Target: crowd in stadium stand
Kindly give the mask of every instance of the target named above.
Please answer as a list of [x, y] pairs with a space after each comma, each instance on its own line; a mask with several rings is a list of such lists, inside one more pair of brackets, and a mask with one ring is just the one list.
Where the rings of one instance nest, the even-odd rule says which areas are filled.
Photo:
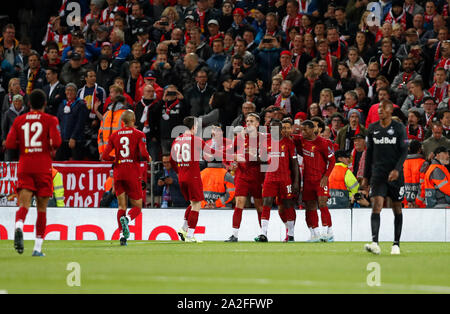
[[[394, 117], [406, 126], [408, 139], [422, 142], [421, 152], [428, 163], [433, 163], [438, 148], [450, 149], [450, 127], [449, 86], [450, 72], [449, 1], [379, 1], [382, 16], [378, 26], [368, 10], [369, 0], [329, 1], [317, 0], [79, 0], [33, 1], [13, 22], [4, 23], [0, 40], [0, 74], [1, 136], [3, 145], [14, 118], [28, 111], [27, 96], [35, 88], [43, 89], [48, 97], [47, 111], [59, 118], [63, 143], [55, 156], [56, 160], [98, 160], [110, 132], [120, 124], [113, 113], [130, 108], [135, 112], [138, 128], [146, 133], [149, 152], [155, 162], [171, 151], [171, 128], [181, 124], [184, 117], [191, 115], [202, 117], [203, 127], [215, 125], [225, 130], [226, 126], [245, 126], [245, 116], [252, 111], [260, 114], [262, 124], [267, 124], [271, 118], [302, 120], [318, 117], [326, 123], [322, 135], [335, 143], [336, 149], [347, 151], [351, 155], [352, 173], [360, 180], [364, 168], [365, 136], [370, 123], [377, 122], [379, 101], [390, 100], [395, 104]], [[81, 5], [81, 25], [73, 26], [71, 1]], [[18, 161], [18, 153], [2, 149], [0, 158], [5, 161]], [[167, 171], [161, 177], [170, 178]]]

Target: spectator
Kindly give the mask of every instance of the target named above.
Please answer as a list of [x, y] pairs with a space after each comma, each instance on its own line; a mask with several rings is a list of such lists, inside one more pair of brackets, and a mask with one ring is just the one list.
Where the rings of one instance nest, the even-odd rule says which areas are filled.
[[113, 68], [118, 72], [120, 71], [120, 67], [129, 55], [131, 51], [130, 47], [125, 43], [125, 35], [123, 31], [117, 28], [115, 28], [111, 31], [109, 39], [112, 46], [113, 62]]
[[27, 97], [22, 89], [21, 90], [20, 79], [18, 78], [11, 78], [8, 83], [8, 89], [7, 93], [4, 97], [1, 109], [1, 112], [0, 117], [2, 117], [5, 112], [10, 108], [13, 103], [13, 98], [15, 95], [19, 95], [23, 96], [24, 103], [26, 104], [27, 102]]
[[448, 150], [450, 147], [450, 140], [447, 138], [443, 136], [443, 127], [441, 123], [439, 122], [435, 122], [437, 123], [433, 123], [432, 130], [432, 136], [431, 136], [423, 142], [423, 153], [427, 160], [430, 160], [434, 157], [433, 153], [435, 149], [441, 146], [446, 147]]
[[46, 111], [51, 114], [56, 116], [60, 104], [63, 99], [65, 99], [65, 87], [59, 80], [58, 73], [57, 69], [53, 68], [48, 68], [46, 71], [46, 77], [48, 84], [43, 87], [43, 90], [46, 94], [47, 98], [47, 102]]
[[449, 164], [449, 157], [448, 146], [444, 147], [440, 146], [434, 150], [434, 157], [425, 174], [423, 185], [425, 190], [425, 199], [427, 208], [446, 208], [450, 202], [450, 173], [446, 166]]
[[347, 120], [350, 122], [345, 126], [338, 132], [336, 142], [339, 146], [339, 150], [352, 151], [353, 147], [353, 143], [352, 138], [358, 134], [362, 134], [363, 136], [367, 136], [367, 130], [361, 122], [361, 113], [355, 109], [351, 109], [347, 115]]
[[434, 83], [428, 91], [438, 104], [444, 101], [444, 99], [448, 97], [448, 87], [449, 83], [446, 80], [446, 70], [443, 68], [437, 68], [434, 73]]
[[143, 95], [140, 101], [136, 104], [135, 109], [136, 118], [137, 124], [136, 123], [137, 128], [146, 134], [147, 142], [147, 149], [152, 158], [153, 162], [159, 160], [160, 150], [160, 132], [159, 127], [161, 115], [161, 109], [158, 105], [159, 101], [152, 85], [145, 85], [143, 89]]
[[[450, 139], [450, 109], [444, 109], [444, 110], [440, 112], [440, 121], [443, 127], [443, 134], [446, 138]], [[427, 133], [426, 136], [427, 138]]]
[[111, 68], [111, 59], [105, 55], [101, 55], [98, 60], [96, 68], [96, 76], [98, 85], [105, 89], [109, 91], [110, 86], [112, 85], [115, 77], [117, 77], [117, 73]]
[[363, 59], [359, 56], [359, 52], [357, 48], [355, 47], [350, 47], [348, 51], [348, 59], [346, 62], [347, 65], [351, 71], [351, 75], [358, 83], [362, 82], [367, 71], [367, 66]]
[[330, 49], [330, 51], [331, 55], [336, 57], [338, 61], [343, 61], [346, 59], [347, 53], [347, 44], [346, 42], [341, 40], [338, 28], [335, 26], [331, 26], [327, 28], [327, 39]]
[[317, 48], [318, 54], [316, 58], [313, 60], [318, 63], [322, 60], [323, 60], [327, 63], [326, 64], [325, 70], [329, 77], [336, 77], [338, 76], [337, 67], [339, 59], [332, 55], [331, 54], [329, 49], [329, 45], [326, 39], [323, 39], [317, 42]]
[[[177, 126], [181, 125], [184, 118], [189, 115], [189, 106], [185, 103], [183, 95], [178, 91], [176, 85], [170, 85], [165, 88], [163, 98], [156, 106], [159, 107], [159, 113], [156, 112], [157, 117], [155, 118], [159, 123], [160, 136], [162, 151], [163, 154], [171, 153], [170, 152], [173, 140], [177, 135], [172, 134], [172, 130]], [[187, 94], [191, 96], [190, 100], [192, 105], [193, 94]], [[202, 75], [200, 70], [199, 75]]]
[[414, 109], [410, 109], [408, 115], [408, 122], [406, 127], [406, 131], [408, 139], [409, 140], [415, 140], [421, 142], [425, 139], [425, 132], [424, 128], [421, 124], [422, 118], [421, 114], [416, 110]]
[[311, 56], [305, 52], [304, 47], [304, 36], [300, 34], [297, 34], [292, 40], [292, 47], [291, 51], [292, 55], [292, 63], [295, 65], [293, 66], [301, 72], [299, 73], [305, 73], [307, 64], [312, 60]]
[[381, 42], [381, 53], [373, 57], [369, 60], [369, 64], [378, 61], [380, 66], [379, 74], [380, 74], [386, 77], [391, 84], [395, 77], [400, 71], [402, 65], [400, 60], [394, 56], [393, 51], [393, 41], [389, 38], [384, 38]]
[[275, 68], [272, 72], [272, 77], [278, 74], [280, 74], [283, 78], [283, 80], [288, 80], [292, 82], [292, 84], [296, 85], [303, 77], [303, 76], [300, 71], [296, 68], [292, 62], [292, 57], [293, 57], [291, 52], [287, 50], [285, 50], [281, 52], [279, 61], [280, 65]]
[[86, 68], [82, 64], [82, 57], [79, 53], [73, 52], [70, 57], [69, 62], [64, 65], [61, 71], [60, 78], [61, 82], [65, 85], [69, 83], [73, 83], [77, 86], [77, 90], [83, 86], [83, 79], [85, 76]]
[[45, 69], [41, 68], [40, 61], [40, 57], [38, 53], [32, 52], [28, 58], [28, 67], [24, 69], [20, 76], [20, 81], [21, 89], [28, 95], [35, 89], [42, 89], [46, 83], [47, 85]]
[[[235, 118], [238, 114], [240, 100], [238, 96], [231, 92], [229, 88], [230, 82], [224, 82], [223, 84], [225, 86], [223, 91], [216, 91], [212, 96], [210, 102], [211, 107], [212, 111], [207, 115], [210, 115], [214, 110], [216, 118], [209, 122], [209, 124], [214, 121], [220, 123], [225, 127], [230, 126]], [[205, 123], [205, 119], [203, 119], [203, 123]]]
[[339, 150], [335, 152], [336, 163], [330, 175], [329, 180], [330, 198], [328, 203], [329, 209], [347, 208], [351, 207], [351, 201], [356, 193], [357, 193], [359, 188], [359, 184], [356, 178], [352, 172], [348, 167], [351, 159], [350, 155], [347, 151]]
[[[4, 55], [4, 61], [14, 72], [23, 68], [27, 65], [27, 62], [23, 62], [22, 58], [20, 56], [19, 42], [16, 38], [16, 30], [14, 24], [8, 24], [3, 27], [2, 32], [2, 36], [0, 39], [0, 45], [3, 49]], [[7, 66], [2, 65], [3, 68]]]
[[86, 107], [86, 103], [81, 99], [77, 97], [77, 87], [74, 83], [70, 83], [65, 86], [66, 97], [67, 98], [60, 103], [57, 114], [61, 130], [62, 143], [56, 154], [55, 159], [60, 161], [69, 160], [83, 160], [85, 155], [84, 148], [85, 141], [84, 134], [84, 127], [89, 113]]
[[234, 127], [239, 126], [246, 126], [246, 119], [248, 114], [256, 112], [256, 105], [252, 102], [247, 101], [242, 104], [241, 114], [238, 115], [234, 120], [231, 125]]
[[194, 43], [196, 47], [196, 51], [195, 52], [199, 58], [203, 60], [207, 60], [211, 57], [212, 53], [212, 51], [211, 47], [202, 37], [202, 32], [200, 28], [198, 27], [193, 27], [190, 31], [190, 35], [191, 39], [189, 40]]
[[184, 208], [187, 206], [187, 202], [182, 195], [178, 181], [178, 177], [175, 171], [172, 167], [170, 161], [170, 154], [164, 154], [162, 157], [163, 170], [162, 168], [155, 176], [155, 181], [154, 191], [156, 196], [161, 196], [161, 208], [176, 207], [180, 207]]
[[217, 208], [232, 207], [231, 203], [234, 199], [235, 190], [234, 179], [232, 175], [227, 171], [221, 162], [210, 162], [206, 169], [202, 170], [201, 175], [203, 186], [203, 191], [205, 199], [202, 203], [202, 208]]
[[255, 59], [259, 67], [259, 77], [263, 82], [265, 86], [269, 86], [271, 81], [272, 74], [275, 67], [279, 65], [279, 58], [281, 50], [280, 43], [275, 36], [269, 35], [265, 35], [257, 49], [255, 51]]
[[[117, 85], [113, 85], [110, 89], [110, 94], [112, 102], [108, 109], [102, 117], [102, 120], [99, 128], [98, 135], [98, 148], [100, 157], [105, 149], [108, 142], [110, 136], [113, 132], [118, 130], [123, 127], [122, 117], [123, 113], [129, 108], [123, 95], [123, 89]], [[114, 150], [109, 154], [114, 157]]]
[[345, 124], [344, 117], [338, 112], [336, 112], [330, 115], [330, 122], [329, 126], [330, 130], [330, 140], [334, 142], [337, 137], [337, 135], [339, 131]]
[[417, 208], [418, 206], [416, 203], [416, 197], [420, 195], [420, 185], [423, 180], [420, 169], [421, 169], [425, 161], [425, 159], [422, 153], [422, 146], [420, 141], [413, 139], [409, 144], [408, 155], [403, 166], [404, 177], [405, 183], [405, 193], [406, 207], [411, 208]]
[[437, 110], [437, 104], [434, 99], [430, 96], [424, 97], [423, 108], [424, 111], [423, 116], [424, 127], [426, 131], [427, 131], [431, 129], [433, 123], [438, 121]]
[[423, 82], [420, 80], [416, 80], [409, 83], [408, 88], [409, 93], [408, 96], [403, 103], [401, 109], [406, 116], [407, 114], [409, 109], [413, 108], [417, 108], [418, 111], [422, 113], [424, 112], [422, 105], [424, 103], [424, 99], [430, 95], [428, 91], [423, 89]]
[[212, 86], [208, 84], [208, 76], [206, 70], [200, 70], [196, 72], [195, 78], [196, 84], [186, 91], [185, 96], [186, 101], [187, 99], [187, 105], [190, 109], [190, 115], [197, 116], [206, 114], [210, 112], [209, 102], [210, 98], [215, 90]]
[[211, 56], [206, 62], [210, 69], [214, 71], [219, 76], [223, 68], [228, 57], [225, 55], [224, 50], [224, 44], [223, 39], [219, 38], [213, 40], [212, 45], [212, 50], [213, 52]]
[[280, 89], [280, 93], [276, 99], [274, 105], [276, 107], [281, 108], [284, 113], [289, 115], [293, 118], [298, 111], [306, 112], [306, 107], [304, 103], [301, 103], [297, 97], [292, 91], [292, 82], [288, 80], [284, 80], [281, 85]]
[[[11, 105], [9, 109], [5, 113], [1, 122], [2, 138], [2, 146], [5, 147], [6, 139], [10, 129], [14, 121], [18, 116], [24, 114], [30, 110], [24, 105], [23, 100], [24, 100], [23, 95], [17, 94], [13, 96], [13, 100]], [[15, 150], [7, 149], [5, 152], [5, 161], [19, 161], [19, 151]]]
[[408, 95], [408, 90], [407, 86], [409, 82], [416, 80], [422, 80], [421, 75], [417, 73], [414, 69], [414, 62], [412, 58], [407, 57], [403, 59], [403, 72], [399, 73], [392, 82], [391, 87], [392, 92], [394, 93], [396, 97], [395, 99], [397, 104], [402, 104]]
[[366, 158], [367, 147], [365, 137], [362, 133], [356, 134], [353, 138], [353, 144], [354, 148], [351, 152], [351, 161], [352, 163], [350, 168], [357, 179], [360, 183], [364, 175], [364, 170]]
[[338, 67], [338, 73], [337, 82], [334, 94], [334, 101], [336, 104], [340, 104], [344, 94], [347, 92], [356, 88], [356, 81], [352, 76], [352, 72], [351, 74], [350, 69], [347, 64], [348, 63], [343, 62], [339, 62]]
[[409, 54], [412, 46], [415, 46], [419, 44], [419, 36], [417, 30], [413, 28], [411, 28], [406, 31], [405, 36], [406, 42], [402, 44], [401, 44], [396, 53], [396, 57], [403, 61]]

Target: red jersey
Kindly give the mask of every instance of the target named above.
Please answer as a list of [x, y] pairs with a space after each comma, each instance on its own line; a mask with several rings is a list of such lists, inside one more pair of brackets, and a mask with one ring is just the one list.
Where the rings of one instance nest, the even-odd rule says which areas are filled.
[[235, 176], [246, 181], [253, 181], [257, 179], [261, 179], [263, 177], [263, 173], [261, 171], [261, 163], [254, 158], [250, 158], [250, 147], [255, 147], [254, 151], [257, 155], [259, 153], [260, 145], [261, 143], [265, 143], [266, 139], [262, 137], [262, 136], [259, 132], [257, 136], [250, 139], [247, 133], [243, 139], [239, 134], [236, 138], [235, 136], [233, 146], [239, 157], [238, 160], [238, 167]]
[[265, 182], [292, 182], [291, 176], [290, 161], [292, 158], [296, 158], [296, 154], [294, 142], [290, 138], [284, 137], [279, 141], [274, 140], [271, 138], [269, 138], [269, 142], [267, 147], [267, 151], [269, 159], [268, 162], [269, 162], [268, 169], [265, 176]]
[[6, 140], [6, 149], [20, 149], [20, 155], [18, 169], [18, 173], [44, 173], [51, 172], [52, 165], [51, 150], [59, 147], [62, 141], [60, 133], [58, 120], [55, 116], [37, 111], [32, 111], [28, 113], [18, 116], [14, 121]]
[[109, 153], [113, 150], [115, 151], [114, 174], [114, 180], [125, 180], [131, 178], [141, 178], [140, 157], [144, 157], [149, 162], [150, 157], [146, 147], [146, 137], [144, 133], [132, 127], [124, 127], [111, 135], [105, 150], [102, 155], [104, 160], [114, 160], [114, 157], [109, 156]]
[[[172, 145], [171, 150], [171, 161], [174, 167], [178, 171], [179, 181], [189, 181], [190, 179], [194, 179], [201, 178], [200, 173], [200, 169], [199, 162], [201, 158], [203, 149], [206, 144], [201, 138], [191, 134], [182, 134], [175, 139]], [[211, 152], [214, 154], [215, 150], [211, 148]]]
[[301, 140], [304, 169], [303, 176], [303, 180], [307, 185], [309, 181], [310, 182], [319, 182], [324, 175], [329, 177], [333, 168], [335, 163], [335, 159], [333, 151], [331, 142], [328, 140], [318, 136], [315, 140], [311, 141], [303, 138]]

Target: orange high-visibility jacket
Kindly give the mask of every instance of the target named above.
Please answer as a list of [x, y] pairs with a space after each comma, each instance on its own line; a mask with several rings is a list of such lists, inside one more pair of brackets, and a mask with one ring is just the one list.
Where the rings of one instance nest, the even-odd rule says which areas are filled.
[[422, 154], [410, 154], [405, 161], [403, 166], [405, 189], [405, 198], [406, 202], [415, 202], [417, 196], [420, 195], [420, 185], [423, 181], [424, 172], [422, 174], [420, 170], [425, 160]]
[[352, 172], [348, 168], [344, 163], [339, 162], [335, 164], [329, 178], [329, 182], [330, 196], [328, 202], [328, 208], [348, 208], [350, 205], [350, 197], [358, 192], [359, 184], [356, 178]]
[[[101, 122], [100, 127], [98, 133], [98, 146], [99, 154], [102, 154], [105, 149], [111, 134], [121, 129], [125, 125], [122, 121], [122, 116], [126, 109], [125, 105], [118, 103], [114, 111], [108, 110], [105, 114]], [[115, 156], [114, 150], [110, 152], [110, 156]]]
[[447, 168], [438, 161], [434, 159], [425, 174], [424, 182], [425, 198], [427, 208], [431, 208], [439, 206], [448, 206], [450, 203], [450, 174]]
[[217, 164], [210, 163], [208, 168], [202, 170], [201, 175], [205, 200], [201, 202], [203, 207], [208, 203], [214, 203], [217, 208], [229, 206], [235, 195], [235, 190], [234, 179], [228, 171], [223, 167], [221, 163]]

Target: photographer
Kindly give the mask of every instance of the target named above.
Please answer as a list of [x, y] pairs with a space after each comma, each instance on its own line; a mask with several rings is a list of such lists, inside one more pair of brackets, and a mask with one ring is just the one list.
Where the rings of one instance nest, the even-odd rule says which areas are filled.
[[170, 154], [163, 154], [162, 159], [163, 169], [156, 173], [153, 187], [154, 191], [154, 195], [161, 197], [161, 208], [176, 207], [186, 207], [187, 203], [184, 199], [181, 193], [180, 188], [178, 181], [178, 177], [176, 173], [172, 167], [170, 161]]

